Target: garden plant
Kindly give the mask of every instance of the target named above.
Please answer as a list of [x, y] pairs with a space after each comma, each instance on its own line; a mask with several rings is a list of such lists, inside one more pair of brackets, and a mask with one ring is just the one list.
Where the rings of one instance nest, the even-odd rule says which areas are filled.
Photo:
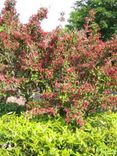
[[[91, 10], [85, 20], [84, 28], [80, 31], [66, 31], [58, 27], [51, 32], [45, 32], [41, 27], [41, 21], [45, 18], [47, 18], [47, 9], [41, 8], [36, 14], [32, 16], [27, 24], [23, 24], [19, 21], [19, 17], [15, 9], [15, 0], [6, 0], [5, 5], [0, 14], [0, 102], [5, 104], [8, 97], [13, 96], [23, 96], [26, 100], [26, 105], [25, 107], [27, 112], [31, 112], [36, 115], [42, 112], [55, 116], [59, 114], [64, 118], [67, 123], [74, 125], [83, 126], [86, 117], [97, 112], [103, 112], [109, 110], [116, 111], [117, 107], [117, 98], [116, 94], [117, 88], [117, 65], [116, 61], [117, 53], [117, 36], [114, 34], [112, 38], [105, 42], [101, 40], [101, 36], [98, 29], [94, 23], [95, 12]], [[38, 100], [31, 99], [31, 95], [39, 89], [40, 90]]]

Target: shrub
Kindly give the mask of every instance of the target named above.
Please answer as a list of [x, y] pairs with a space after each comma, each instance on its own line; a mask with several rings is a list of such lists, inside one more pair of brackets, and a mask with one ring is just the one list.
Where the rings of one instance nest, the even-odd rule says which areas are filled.
[[[93, 16], [90, 20], [86, 19], [86, 23], [82, 35], [80, 35], [80, 32], [66, 32], [58, 28], [52, 32], [47, 33], [42, 30], [40, 26], [41, 19], [46, 18], [47, 10], [41, 8], [39, 12], [35, 15], [31, 17], [28, 23], [24, 25], [19, 22], [18, 16], [14, 8], [15, 4], [15, 0], [7, 0], [4, 8], [1, 15], [1, 26], [2, 28], [0, 34], [0, 51], [1, 57], [0, 64], [3, 70], [0, 71], [0, 86], [2, 101], [7, 97], [17, 93], [17, 89], [19, 89], [21, 96], [25, 96], [27, 100], [27, 109], [32, 109], [33, 104], [37, 103], [38, 105], [37, 109], [33, 109], [38, 113], [40, 108], [44, 108], [45, 112], [49, 108], [53, 107], [51, 114], [55, 115], [56, 111], [63, 115], [68, 123], [79, 124], [77, 125], [83, 126], [83, 118], [93, 113], [98, 112], [109, 110], [116, 110], [116, 106], [117, 96], [112, 93], [117, 90], [116, 83], [117, 73], [116, 62], [117, 40], [116, 36], [109, 41], [105, 42], [100, 39], [100, 34], [95, 30], [90, 28], [88, 24], [92, 22]], [[30, 97], [37, 88], [40, 88], [40, 100], [38, 101], [31, 100]], [[55, 112], [53, 111], [55, 108]]]
[[70, 155], [78, 156], [82, 155], [83, 156], [92, 155], [98, 156], [98, 155], [102, 156], [106, 156], [110, 155], [115, 156], [117, 155], [117, 132], [114, 130], [117, 129], [117, 114], [111, 113], [105, 113], [99, 114], [88, 118], [85, 125], [80, 129], [76, 128], [75, 131], [69, 127], [65, 123], [63, 119], [59, 117], [53, 118], [36, 118], [22, 115], [19, 117], [14, 114], [9, 115], [5, 115], [0, 118], [0, 155], [6, 156], [7, 155], [11, 156], [15, 156], [42, 155], [47, 156], [45, 155], [56, 156], [72, 156]]

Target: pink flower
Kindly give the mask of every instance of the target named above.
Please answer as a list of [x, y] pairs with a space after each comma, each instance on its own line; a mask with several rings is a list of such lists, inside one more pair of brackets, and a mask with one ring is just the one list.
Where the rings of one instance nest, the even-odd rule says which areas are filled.
[[88, 107], [89, 103], [88, 101], [84, 101], [83, 103], [83, 107]]

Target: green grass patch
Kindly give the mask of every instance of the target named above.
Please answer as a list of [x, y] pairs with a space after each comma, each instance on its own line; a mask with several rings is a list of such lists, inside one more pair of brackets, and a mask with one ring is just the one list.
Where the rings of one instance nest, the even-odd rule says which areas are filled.
[[76, 128], [75, 130], [65, 123], [63, 119], [59, 117], [54, 118], [50, 117], [49, 118], [45, 117], [36, 117], [26, 116], [23, 114], [19, 116], [15, 114], [8, 114], [1, 116], [0, 121], [0, 155], [5, 156], [116, 156], [117, 154], [117, 113], [106, 112], [106, 113], [100, 114], [87, 118], [85, 126], [80, 129]]

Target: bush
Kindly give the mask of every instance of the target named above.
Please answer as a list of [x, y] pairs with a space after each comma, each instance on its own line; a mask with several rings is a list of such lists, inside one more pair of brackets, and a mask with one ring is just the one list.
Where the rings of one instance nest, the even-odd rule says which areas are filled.
[[80, 129], [76, 128], [75, 131], [70, 127], [66, 125], [63, 119], [59, 117], [53, 118], [44, 118], [46, 117], [40, 118], [41, 117], [31, 118], [30, 116], [26, 116], [22, 115], [19, 117], [14, 114], [9, 115], [5, 115], [0, 118], [0, 155], [7, 156], [5, 155], [14, 156], [42, 155], [44, 156], [48, 155], [53, 156], [78, 156], [82, 155], [83, 156], [92, 155], [99, 156], [97, 155], [104, 156], [117, 156], [117, 132], [115, 131], [117, 128], [117, 114], [111, 113], [104, 113], [100, 114], [88, 118], [85, 125]]
[[[30, 18], [29, 22], [25, 25], [20, 23], [15, 9], [15, 0], [6, 0], [5, 7], [2, 12], [0, 18], [1, 29], [0, 30], [0, 64], [1, 68], [0, 73], [0, 89], [1, 101], [5, 102], [8, 96], [14, 95], [18, 96], [18, 90], [20, 90], [19, 94], [27, 99], [27, 109], [32, 109], [33, 106], [38, 108], [33, 110], [33, 114], [40, 112], [40, 108], [44, 108], [45, 111], [53, 107], [49, 112], [54, 115], [56, 112], [64, 116], [67, 122], [72, 124], [76, 124], [83, 126], [84, 123], [83, 118], [93, 113], [109, 110], [116, 110], [116, 106], [117, 96], [115, 95], [117, 87], [116, 82], [117, 75], [116, 74], [116, 62], [117, 40], [116, 36], [107, 42], [100, 40], [100, 34], [95, 30], [90, 28], [88, 23], [93, 17], [90, 20], [86, 19], [85, 29], [81, 32], [66, 32], [58, 28], [52, 32], [48, 33], [45, 32], [41, 29], [40, 24], [41, 20], [46, 17], [47, 10], [41, 8], [38, 13]], [[39, 97], [36, 102], [29, 97], [36, 91], [38, 87], [40, 90]]]

